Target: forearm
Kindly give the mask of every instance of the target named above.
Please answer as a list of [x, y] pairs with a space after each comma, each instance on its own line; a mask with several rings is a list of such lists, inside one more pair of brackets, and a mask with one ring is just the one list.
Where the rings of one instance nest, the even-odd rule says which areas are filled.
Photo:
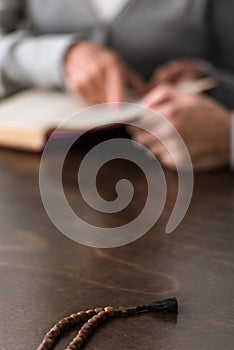
[[77, 38], [73, 35], [48, 35], [36, 37], [30, 35], [24, 31], [20, 31], [0, 37], [0, 96], [2, 97], [16, 89], [28, 86], [51, 87], [63, 87], [63, 77], [62, 64], [64, 55], [68, 48]]
[[69, 35], [57, 35], [36, 37], [33, 33], [25, 30], [20, 30], [21, 27], [25, 28], [27, 20], [26, 11], [26, 0], [0, 0], [0, 98], [21, 88], [33, 85], [46, 87], [62, 85], [62, 80], [61, 61], [64, 53], [74, 38]]
[[[95, 42], [102, 43], [105, 39], [101, 30], [81, 30], [77, 32], [69, 34], [47, 34], [39, 36], [26, 24], [28, 22], [26, 10], [26, 0], [0, 0], [0, 98], [19, 89], [29, 86], [50, 87], [63, 87], [64, 78], [63, 75], [63, 61], [65, 54], [70, 46], [80, 40], [90, 40]], [[29, 28], [28, 30], [20, 30], [20, 28]]]

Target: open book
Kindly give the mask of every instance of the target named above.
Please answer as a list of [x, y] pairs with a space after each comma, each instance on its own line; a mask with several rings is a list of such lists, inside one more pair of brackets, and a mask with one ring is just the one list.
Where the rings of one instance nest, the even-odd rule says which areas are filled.
[[[124, 122], [133, 119], [135, 111], [133, 106], [127, 110], [117, 111], [110, 113], [106, 113], [108, 109], [91, 109], [83, 114], [76, 114], [80, 111], [87, 109], [87, 106], [76, 98], [63, 92], [32, 89], [17, 94], [4, 100], [0, 101], [0, 146], [2, 146], [32, 151], [38, 151], [42, 150], [48, 137], [64, 120], [69, 120], [65, 124], [65, 129], [60, 129], [66, 134], [88, 130], [96, 127], [97, 122], [101, 128], [101, 124], [111, 124]], [[69, 118], [75, 114], [75, 118]]]
[[[112, 124], [129, 122], [137, 117], [141, 109], [136, 105], [131, 104], [126, 106], [120, 110], [113, 110], [106, 108], [95, 108], [80, 114], [78, 112], [88, 107], [76, 98], [63, 92], [33, 89], [21, 92], [0, 102], [0, 146], [35, 151], [43, 150], [46, 140], [53, 130], [57, 128], [67, 117], [70, 121], [65, 123], [65, 129], [62, 131], [73, 132], [71, 133], [88, 130], [95, 128], [98, 122], [100, 128], [102, 123], [106, 126]], [[178, 84], [176, 87], [192, 93], [196, 93], [213, 88], [217, 83], [210, 78], [206, 78], [200, 80]], [[133, 96], [129, 96], [128, 101], [136, 101]], [[77, 114], [75, 118], [69, 119], [73, 114]]]
[[19, 93], [0, 102], [0, 145], [12, 148], [16, 148], [34, 151], [39, 151], [43, 149], [48, 134], [59, 125], [62, 120], [72, 114], [84, 107], [78, 100], [61, 92], [57, 91], [35, 90], [29, 90]]

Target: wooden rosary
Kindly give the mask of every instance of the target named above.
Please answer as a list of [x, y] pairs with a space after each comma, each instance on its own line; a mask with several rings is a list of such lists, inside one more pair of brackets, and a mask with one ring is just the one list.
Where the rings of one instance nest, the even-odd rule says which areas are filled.
[[69, 329], [74, 326], [79, 324], [83, 324], [83, 325], [76, 336], [70, 343], [65, 350], [78, 350], [84, 347], [89, 337], [96, 327], [104, 322], [110, 318], [125, 316], [130, 316], [135, 315], [140, 313], [151, 312], [158, 312], [166, 314], [178, 314], [178, 303], [176, 298], [173, 298], [154, 302], [150, 304], [132, 307], [122, 307], [115, 309], [110, 306], [103, 308], [96, 308], [92, 310], [85, 311], [81, 311], [73, 314], [61, 320], [57, 323], [50, 329], [37, 349], [38, 350], [48, 350], [53, 349], [56, 343], [62, 334]]

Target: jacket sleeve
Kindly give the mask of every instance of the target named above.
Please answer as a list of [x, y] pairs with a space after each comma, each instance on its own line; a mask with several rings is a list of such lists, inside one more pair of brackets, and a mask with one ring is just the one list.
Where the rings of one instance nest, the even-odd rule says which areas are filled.
[[213, 72], [220, 84], [217, 88], [210, 92], [211, 96], [218, 100], [230, 109], [234, 109], [234, 23], [233, 19], [234, 7], [234, 0], [209, 0], [209, 4], [207, 13], [208, 19], [209, 60], [213, 65]]
[[231, 128], [231, 135], [230, 152], [230, 165], [233, 172], [234, 170], [234, 112], [232, 113]]
[[71, 44], [78, 40], [78, 34], [59, 34], [35, 36], [29, 29], [20, 29], [26, 27], [26, 20], [23, 15], [25, 8], [25, 0], [0, 0], [0, 99], [8, 94], [25, 87], [31, 86], [46, 87], [63, 87], [63, 81], [62, 63], [65, 52]]

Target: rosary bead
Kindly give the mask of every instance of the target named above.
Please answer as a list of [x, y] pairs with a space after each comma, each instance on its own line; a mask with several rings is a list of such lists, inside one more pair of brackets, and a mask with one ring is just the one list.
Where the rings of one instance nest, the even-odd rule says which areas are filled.
[[84, 341], [82, 337], [78, 336], [77, 335], [74, 339], [74, 343], [79, 346], [82, 346], [84, 343]]
[[91, 323], [87, 321], [82, 327], [82, 329], [91, 330], [93, 329], [91, 328], [93, 328]]
[[76, 324], [80, 322], [81, 320], [80, 315], [76, 313], [77, 314], [73, 314], [69, 317], [72, 317], [74, 320]]
[[54, 333], [50, 332], [48, 334], [47, 332], [46, 338], [51, 339], [53, 342], [55, 339], [56, 338]]
[[64, 329], [63, 325], [62, 324], [58, 324], [56, 325], [57, 331], [59, 334], [57, 335], [61, 335], [63, 333]]
[[81, 334], [85, 336], [85, 339], [87, 339], [89, 335], [90, 334], [88, 330], [82, 328], [78, 334], [78, 335], [82, 335]]
[[113, 307], [109, 306], [108, 306], [104, 308], [104, 311], [108, 313], [109, 316], [113, 316], [114, 315], [114, 311]]
[[87, 338], [83, 332], [81, 330], [78, 334], [78, 338], [79, 337], [83, 339], [83, 342], [86, 342]]
[[52, 339], [48, 338], [45, 340], [45, 344], [44, 344], [46, 348], [46, 349], [50, 349], [50, 348], [53, 343]]
[[101, 317], [97, 315], [96, 315], [91, 318], [99, 324], [101, 321]]
[[62, 320], [58, 322], [56, 326], [57, 326], [57, 327], [62, 333], [64, 330], [64, 320]]
[[93, 328], [95, 328], [96, 327], [98, 323], [97, 320], [95, 320], [92, 318], [88, 320], [88, 323], [92, 324]]
[[70, 326], [70, 323], [68, 318], [64, 318], [63, 323], [62, 321], [63, 328], [64, 330], [68, 330]]
[[86, 323], [82, 328], [82, 329], [90, 334], [91, 334], [93, 327], [91, 323]]
[[105, 317], [104, 319], [101, 315], [96, 315], [98, 316], [98, 320], [99, 324], [103, 323], [105, 321]]
[[68, 346], [65, 350], [77, 350], [81, 348], [81, 346], [74, 344], [72, 344]]
[[89, 317], [87, 313], [83, 311], [82, 311], [78, 313], [79, 317], [80, 315], [81, 321], [87, 321]]
[[52, 345], [53, 341], [51, 338], [47, 338], [45, 343], [48, 345]]
[[70, 345], [69, 347], [64, 350], [75, 350], [80, 349], [75, 345]]
[[69, 322], [71, 326], [75, 324], [75, 321], [73, 317], [71, 316], [70, 315], [67, 319]]
[[89, 310], [85, 312], [87, 313], [89, 318], [91, 318], [98, 313], [93, 310]]
[[50, 330], [52, 331], [49, 331], [55, 335], [55, 337], [58, 337], [60, 334], [61, 333], [59, 328], [55, 326]]
[[101, 308], [95, 308], [94, 310], [97, 314], [103, 311], [105, 309]]
[[108, 317], [108, 313], [104, 311], [99, 312], [98, 314], [101, 318], [102, 320], [106, 320]]

